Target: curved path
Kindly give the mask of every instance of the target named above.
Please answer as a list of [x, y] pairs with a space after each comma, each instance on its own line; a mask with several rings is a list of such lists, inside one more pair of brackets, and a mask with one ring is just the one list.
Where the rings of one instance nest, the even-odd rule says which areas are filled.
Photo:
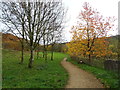
[[67, 58], [64, 58], [64, 59], [61, 63], [63, 67], [67, 70], [69, 74], [69, 78], [68, 83], [65, 88], [104, 88], [102, 84], [100, 83], [98, 79], [96, 79], [96, 77], [89, 73], [79, 68], [71, 63], [66, 61]]

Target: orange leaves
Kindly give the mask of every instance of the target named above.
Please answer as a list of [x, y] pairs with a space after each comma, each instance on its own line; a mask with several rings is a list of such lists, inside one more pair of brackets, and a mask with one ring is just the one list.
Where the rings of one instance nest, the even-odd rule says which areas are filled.
[[78, 30], [83, 30], [83, 28], [79, 28]]
[[87, 27], [82, 27], [84, 28], [78, 28], [78, 30], [87, 30]]
[[92, 25], [91, 28], [95, 28], [96, 27]]
[[100, 13], [96, 11], [89, 6], [89, 3], [84, 3], [84, 7], [83, 5], [84, 10], [82, 11], [81, 12], [78, 19], [77, 25], [73, 26], [72, 29], [71, 34], [72, 32], [73, 36], [71, 42], [67, 44], [68, 48], [68, 52], [70, 55], [79, 56], [86, 56], [90, 55], [92, 56], [99, 57], [106, 56], [106, 55], [111, 53], [110, 49], [109, 51], [108, 48], [108, 41], [105, 40], [106, 38], [107, 33], [111, 30], [113, 26], [112, 22], [112, 18], [111, 17], [107, 18], [103, 18], [103, 16], [98, 14]]
[[75, 40], [72, 40], [68, 45], [67, 43], [68, 49], [68, 53], [73, 56], [85, 56], [83, 55], [89, 56], [87, 55], [91, 54], [91, 56], [101, 57], [106, 55], [112, 51], [107, 50], [108, 46], [106, 43], [107, 42], [103, 39], [105, 38], [101, 38], [95, 39], [94, 43], [93, 44], [93, 39], [90, 39], [89, 43], [89, 49], [88, 46], [87, 47], [88, 43], [87, 39], [81, 39], [81, 41], [79, 37], [79, 41]]
[[89, 55], [90, 53], [91, 52], [86, 52], [86, 55]]
[[109, 24], [109, 22], [106, 22], [104, 25], [108, 26]]

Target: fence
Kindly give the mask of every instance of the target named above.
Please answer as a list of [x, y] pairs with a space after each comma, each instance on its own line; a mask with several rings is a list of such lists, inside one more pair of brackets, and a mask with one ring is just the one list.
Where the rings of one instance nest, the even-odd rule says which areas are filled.
[[120, 63], [120, 61], [107, 60], [104, 62], [104, 68], [107, 70], [114, 71], [118, 71], [120, 68], [119, 69]]
[[105, 69], [111, 71], [118, 71], [120, 68], [120, 61], [116, 60], [115, 62], [115, 60], [111, 60], [99, 59], [92, 59], [91, 65], [86, 58], [82, 58], [74, 57], [72, 56], [71, 58], [79, 63], [81, 61], [83, 61], [83, 63], [88, 64], [92, 66], [93, 66]]

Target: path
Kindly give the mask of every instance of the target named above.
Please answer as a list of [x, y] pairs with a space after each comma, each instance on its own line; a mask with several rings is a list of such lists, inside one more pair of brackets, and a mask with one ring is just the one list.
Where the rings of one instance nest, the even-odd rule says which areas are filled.
[[89, 73], [79, 68], [71, 63], [66, 61], [67, 58], [64, 58], [64, 59], [61, 63], [63, 67], [67, 70], [69, 74], [69, 78], [68, 83], [66, 86], [66, 88], [103, 88], [103, 85], [98, 81], [100, 80], [96, 79], [96, 77]]

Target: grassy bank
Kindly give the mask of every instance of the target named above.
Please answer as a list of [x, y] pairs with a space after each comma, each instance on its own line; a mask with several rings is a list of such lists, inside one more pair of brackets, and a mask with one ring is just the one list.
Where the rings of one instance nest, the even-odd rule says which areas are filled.
[[119, 82], [118, 74], [117, 73], [104, 70], [105, 69], [98, 68], [84, 64], [79, 64], [73, 60], [69, 58], [68, 57], [68, 61], [69, 61], [74, 64], [78, 66], [80, 68], [91, 73], [97, 77], [101, 82], [102, 83], [106, 86], [104, 87], [111, 88], [119, 88], [119, 84], [118, 80]]
[[[64, 68], [60, 65], [61, 60], [65, 57], [67, 56], [67, 55], [60, 53], [54, 53], [54, 59], [52, 62], [50, 59], [50, 52], [48, 55], [48, 60], [46, 64], [45, 61], [41, 56], [39, 59], [37, 59], [35, 58], [33, 66], [32, 70], [31, 68], [30, 70], [27, 66], [29, 58], [29, 53], [25, 53], [25, 57], [24, 64], [22, 65], [17, 63], [21, 62], [20, 61], [20, 53], [19, 51], [7, 50], [3, 50], [3, 56], [2, 60], [3, 71], [2, 76], [3, 74], [3, 80], [2, 84], [3, 88], [63, 88], [66, 83], [68, 79], [68, 75]], [[39, 54], [42, 55], [42, 53]]]

